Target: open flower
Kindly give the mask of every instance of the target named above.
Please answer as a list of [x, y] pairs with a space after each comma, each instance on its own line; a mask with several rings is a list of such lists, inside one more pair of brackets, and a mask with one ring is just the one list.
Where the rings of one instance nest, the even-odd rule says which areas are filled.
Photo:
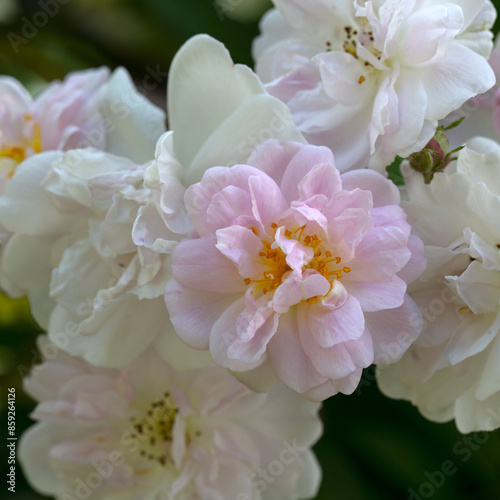
[[258, 390], [266, 389], [272, 381], [272, 370], [290, 387], [309, 398], [321, 400], [339, 391], [350, 394], [357, 385], [363, 368], [374, 362], [391, 362], [399, 358], [420, 332], [420, 315], [413, 301], [405, 295], [407, 282], [417, 276], [424, 264], [420, 241], [413, 236], [399, 203], [399, 190], [380, 174], [366, 170], [347, 173], [341, 178], [333, 163], [333, 154], [326, 148], [270, 140], [260, 146], [246, 164], [208, 169], [200, 183], [189, 187], [184, 198], [194, 226], [194, 236], [182, 241], [174, 250], [172, 258], [174, 279], [167, 287], [165, 298], [175, 328], [184, 341], [195, 348], [208, 349], [217, 363], [238, 373], [238, 377]]
[[410, 2], [406, 0], [386, 1], [359, 1], [309, 0], [306, 5], [299, 0], [274, 0], [275, 7], [263, 20], [261, 27], [263, 34], [256, 42], [254, 48], [257, 72], [266, 84], [267, 90], [288, 104], [299, 128], [310, 143], [330, 146], [335, 153], [339, 170], [369, 166], [382, 171], [398, 155], [404, 157], [423, 148], [434, 134], [437, 122], [476, 94], [486, 92], [496, 81], [487, 59], [492, 47], [492, 35], [489, 31], [495, 18], [495, 9], [489, 0]]
[[[46, 89], [33, 99], [18, 81], [10, 77], [0, 77], [0, 173], [0, 194], [4, 191], [6, 182], [13, 174], [18, 164], [33, 155], [44, 151], [63, 150], [92, 147], [118, 154], [129, 153], [128, 156], [138, 162], [149, 161], [152, 148], [164, 128], [164, 112], [150, 103], [136, 91], [128, 73], [121, 67], [110, 76], [107, 68], [72, 73], [62, 82], [53, 82]], [[149, 149], [148, 156], [144, 157], [143, 152]]]
[[[256, 394], [237, 381], [224, 370], [214, 366], [201, 370], [175, 371], [152, 351], [146, 352], [127, 368], [122, 370], [97, 368], [58, 350], [42, 338], [41, 349], [51, 360], [35, 367], [25, 382], [25, 388], [39, 403], [32, 416], [39, 421], [23, 435], [19, 448], [19, 458], [28, 480], [37, 491], [61, 500], [88, 497], [99, 499], [186, 500], [224, 499], [251, 500], [291, 500], [313, 497], [318, 489], [321, 472], [310, 447], [320, 436], [322, 428], [318, 415], [319, 405], [304, 400], [282, 385], [267, 394]], [[186, 356], [184, 352], [177, 351], [177, 356]]]
[[490, 140], [478, 139], [472, 141], [459, 153], [457, 162], [447, 167], [443, 173], [436, 174], [430, 185], [424, 185], [419, 174], [408, 175], [407, 182], [409, 200], [404, 206], [414, 230], [423, 240], [429, 265], [422, 277], [410, 286], [410, 293], [420, 307], [425, 321], [422, 334], [398, 363], [379, 371], [378, 381], [383, 392], [389, 396], [411, 400], [427, 418], [436, 421], [455, 420], [459, 430], [465, 433], [481, 430], [490, 430], [500, 427], [500, 380], [499, 376], [500, 320], [500, 228], [498, 217], [500, 206], [500, 145]]
[[[48, 292], [46, 284], [50, 278], [50, 268], [54, 266], [55, 255], [50, 256], [50, 267], [47, 260], [48, 254], [41, 249], [47, 247], [48, 237], [74, 229], [74, 216], [58, 211], [43, 188], [44, 177], [51, 171], [51, 163], [63, 155], [59, 152], [79, 148], [93, 148], [128, 157], [134, 162], [141, 163], [153, 159], [154, 145], [165, 129], [165, 113], [142, 96], [136, 89], [127, 71], [119, 67], [110, 77], [108, 68], [71, 73], [63, 82], [53, 82], [33, 100], [19, 82], [8, 76], [0, 79], [0, 242], [11, 246], [17, 258], [7, 264], [1, 258], [0, 281], [2, 289], [14, 297], [29, 293], [32, 298], [35, 317], [46, 327], [49, 312], [45, 302]], [[71, 167], [81, 166], [81, 155], [74, 154]], [[60, 225], [61, 219], [67, 223], [65, 227]], [[31, 239], [41, 236], [39, 241]], [[15, 243], [20, 237], [22, 242]]]

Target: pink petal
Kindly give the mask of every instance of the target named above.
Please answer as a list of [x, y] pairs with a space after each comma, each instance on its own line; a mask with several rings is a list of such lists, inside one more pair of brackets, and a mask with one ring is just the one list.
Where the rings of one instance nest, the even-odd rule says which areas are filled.
[[361, 378], [363, 370], [359, 367], [346, 377], [334, 380], [330, 380], [302, 394], [302, 396], [313, 401], [322, 401], [340, 392], [344, 394], [352, 394], [357, 387]]
[[165, 302], [170, 314], [170, 318], [177, 333], [185, 343], [194, 348], [199, 349], [208, 349], [210, 333], [213, 326], [223, 312], [241, 296], [238, 294], [216, 294], [203, 291], [197, 291], [185, 288], [172, 278], [167, 285], [165, 292]]
[[348, 275], [348, 281], [358, 281], [363, 282], [381, 280], [391, 277], [405, 266], [410, 258], [411, 254], [407, 247], [408, 236], [397, 227], [375, 227], [366, 233], [361, 241], [356, 248], [354, 261], [350, 265], [351, 271]]
[[236, 323], [236, 330], [238, 338], [245, 342], [247, 342], [253, 339], [256, 333], [267, 321], [272, 316], [274, 316], [271, 302], [267, 301], [260, 301], [251, 303], [249, 300], [246, 300], [247, 307], [241, 313], [238, 317]]
[[427, 260], [424, 253], [424, 245], [421, 239], [412, 233], [409, 237], [408, 242], [408, 248], [411, 252], [411, 256], [410, 259], [404, 267], [398, 272], [398, 276], [408, 284], [411, 283], [420, 277], [426, 268], [427, 264]]
[[253, 362], [248, 362], [229, 357], [229, 350], [233, 344], [239, 340], [237, 329], [238, 318], [245, 309], [245, 298], [242, 297], [237, 300], [221, 314], [211, 330], [210, 339], [210, 352], [216, 364], [234, 371], [247, 371], [257, 367], [265, 361], [266, 355], [264, 354], [258, 359]]
[[411, 231], [411, 227], [406, 220], [406, 214], [402, 208], [398, 205], [390, 205], [386, 206], [373, 208], [370, 213], [374, 224], [374, 226], [395, 226], [402, 230], [405, 234], [409, 235]]
[[[306, 221], [306, 223], [310, 222], [314, 222], [321, 228], [323, 232], [327, 232], [328, 221], [321, 211], [313, 207], [308, 204], [297, 202], [292, 203], [292, 212], [295, 214], [300, 214]], [[319, 195], [313, 199], [307, 200], [310, 201], [317, 202], [320, 195]], [[327, 202], [329, 200], [323, 199]]]
[[300, 199], [299, 190], [298, 186], [307, 174], [317, 165], [326, 164], [334, 166], [333, 154], [329, 148], [309, 145], [301, 145], [294, 157], [290, 161], [284, 174], [281, 183], [281, 189], [288, 203]]
[[257, 168], [275, 180], [277, 184], [281, 186], [283, 176], [293, 158], [304, 145], [297, 142], [283, 142], [276, 139], [270, 139], [257, 146], [248, 160], [248, 164]]
[[320, 274], [313, 272], [303, 278], [301, 274], [291, 273], [284, 282], [278, 288], [275, 292], [273, 298], [273, 309], [279, 313], [285, 313], [294, 305], [298, 304], [302, 301], [317, 296], [323, 296], [328, 293], [331, 284]]
[[350, 191], [340, 191], [334, 194], [328, 207], [325, 211], [325, 214], [330, 218], [340, 216], [344, 211], [352, 209], [361, 209], [363, 212], [370, 213], [373, 207], [372, 192], [360, 189], [355, 189]]
[[207, 208], [206, 217], [206, 229], [211, 229], [212, 231], [232, 225], [235, 219], [244, 214], [252, 214], [252, 207], [250, 195], [248, 191], [235, 186], [227, 186], [219, 192], [215, 194]]
[[[196, 184], [192, 185], [186, 190], [185, 197], [186, 207], [196, 230], [200, 235], [204, 236], [210, 234], [221, 227], [214, 227], [215, 221], [208, 221], [208, 211], [214, 197], [224, 189], [229, 186], [248, 192], [248, 178], [253, 175], [263, 175], [257, 169], [244, 165], [237, 165], [231, 168], [223, 167], [214, 167], [210, 168], [205, 172], [201, 181]], [[233, 199], [234, 194], [238, 191], [231, 190], [227, 194], [232, 204], [237, 203]], [[224, 218], [223, 227], [227, 225]], [[213, 212], [210, 216], [217, 216]]]
[[297, 240], [288, 238], [284, 236], [284, 227], [279, 227], [276, 232], [276, 242], [279, 246], [286, 256], [286, 262], [294, 270], [300, 271], [302, 267], [310, 262], [314, 255], [314, 249], [303, 245]]
[[318, 372], [322, 375], [330, 379], [334, 380], [348, 376], [360, 368], [364, 368], [370, 365], [373, 361], [373, 347], [372, 340], [368, 331], [364, 329], [358, 338], [337, 344], [332, 347], [322, 347], [312, 338], [307, 330], [308, 324], [303, 328], [299, 317], [299, 332], [302, 345], [304, 350]]
[[248, 277], [253, 278], [260, 277], [264, 271], [263, 266], [259, 263], [261, 259], [258, 253], [262, 251], [263, 245], [262, 240], [249, 229], [239, 226], [231, 226], [216, 231], [217, 241], [216, 248], [225, 256], [237, 265], [240, 277]]
[[277, 331], [268, 346], [268, 351], [273, 363], [277, 375], [284, 383], [300, 394], [305, 392], [325, 382], [326, 378], [319, 375], [311, 361], [306, 355], [300, 342], [295, 311], [293, 310], [288, 313], [280, 316], [280, 320]]
[[328, 236], [330, 241], [334, 244], [338, 244], [342, 242], [348, 246], [351, 250], [358, 245], [359, 242], [363, 240], [373, 227], [373, 223], [371, 218], [364, 210], [357, 208], [348, 208], [340, 215], [333, 218], [328, 218]]
[[317, 345], [317, 349], [328, 348], [350, 340], [357, 339], [362, 335], [365, 328], [365, 322], [363, 312], [357, 299], [349, 295], [343, 304], [334, 310], [317, 304], [305, 304], [299, 309], [298, 316], [298, 322], [301, 341], [306, 353], [310, 354], [308, 349], [311, 344]]
[[344, 190], [353, 190], [357, 188], [363, 190], [367, 190], [371, 192], [373, 196], [373, 207], [389, 205], [399, 205], [400, 201], [400, 194], [396, 185], [381, 174], [373, 170], [363, 169], [358, 169], [342, 174], [341, 179]]
[[[279, 314], [273, 313], [267, 315], [267, 319], [264, 315], [255, 315], [251, 318], [248, 318], [247, 309], [239, 317], [237, 323], [237, 329], [239, 334], [242, 329], [242, 324], [244, 321], [247, 325], [247, 331], [252, 329], [244, 335], [252, 337], [248, 340], [245, 340], [243, 335], [240, 334], [238, 339], [228, 348], [227, 354], [229, 358], [234, 359], [251, 364], [259, 362], [266, 351], [269, 342], [275, 333], [278, 326], [279, 318]], [[262, 323], [258, 320], [264, 319]]]
[[342, 184], [340, 179], [340, 175], [337, 169], [331, 164], [319, 164], [313, 167], [310, 172], [307, 172], [298, 186], [298, 198], [300, 201], [304, 201], [316, 195], [321, 194], [325, 196], [328, 200], [332, 198], [334, 194], [342, 189]]
[[390, 278], [371, 282], [360, 282], [350, 281], [345, 283], [348, 292], [354, 296], [360, 303], [363, 311], [379, 311], [385, 309], [391, 309], [402, 306], [407, 287], [406, 283], [396, 275]]
[[283, 213], [288, 207], [286, 201], [283, 196], [280, 189], [273, 179], [262, 173], [261, 174], [250, 177], [248, 181], [252, 204], [252, 211], [255, 218], [260, 221], [266, 227], [270, 227], [273, 222], [276, 223], [281, 217]]
[[181, 285], [195, 290], [224, 293], [244, 292], [246, 288], [243, 277], [239, 275], [237, 268], [233, 262], [222, 254], [216, 247], [216, 241], [214, 237], [207, 236], [201, 238], [184, 240], [177, 245], [172, 255], [172, 269], [174, 276]]

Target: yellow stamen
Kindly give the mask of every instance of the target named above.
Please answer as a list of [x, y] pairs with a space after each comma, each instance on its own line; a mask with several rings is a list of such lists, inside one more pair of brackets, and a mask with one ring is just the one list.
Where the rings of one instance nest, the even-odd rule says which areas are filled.
[[[31, 139], [25, 139], [23, 145], [16, 145], [8, 147], [7, 146], [0, 149], [0, 158], [9, 158], [14, 161], [16, 165], [24, 161], [27, 156], [27, 150], [32, 150], [32, 152], [36, 154], [42, 152], [41, 135], [40, 125], [34, 122], [32, 130], [32, 135]], [[28, 123], [34, 119], [29, 115], [25, 115], [25, 119]], [[9, 174], [9, 178], [13, 176], [15, 171], [15, 166]]]
[[[331, 268], [340, 264], [342, 260], [340, 256], [334, 256], [331, 250], [325, 250], [321, 248], [322, 241], [317, 234], [312, 234], [304, 235], [307, 226], [305, 225], [292, 229], [285, 228], [284, 236], [290, 239], [293, 239], [314, 250], [313, 257], [303, 268], [304, 271], [308, 269], [314, 270], [327, 279], [330, 284], [329, 292], [326, 295], [333, 289], [335, 281], [341, 279], [344, 273], [350, 273], [352, 268], [344, 266], [340, 269]], [[284, 275], [291, 270], [286, 260], [287, 257], [280, 247], [275, 248], [271, 248], [272, 244], [268, 241], [262, 238], [262, 249], [258, 254], [262, 259], [256, 261], [268, 268], [258, 279], [253, 279], [249, 277], [245, 278], [244, 282], [247, 286], [253, 284], [251, 293], [260, 292], [265, 295], [272, 292], [281, 285]], [[279, 227], [277, 223], [272, 223], [271, 228], [275, 230]], [[310, 303], [319, 297], [313, 297], [306, 300], [306, 302]]]

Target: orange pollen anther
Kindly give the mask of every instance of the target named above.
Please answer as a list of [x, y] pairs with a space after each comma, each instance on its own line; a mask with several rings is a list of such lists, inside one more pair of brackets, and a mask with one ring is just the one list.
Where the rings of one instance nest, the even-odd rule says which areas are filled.
[[[306, 224], [295, 229], [285, 229], [284, 236], [290, 239], [294, 239], [306, 246], [314, 249], [314, 253], [312, 258], [307, 264], [303, 266], [303, 271], [310, 269], [316, 271], [327, 279], [331, 285], [328, 293], [333, 289], [335, 280], [341, 279], [345, 273], [352, 272], [350, 267], [344, 266], [340, 269], [331, 268], [340, 264], [342, 260], [340, 256], [334, 256], [330, 250], [324, 251], [321, 247], [322, 240], [315, 234], [303, 236], [306, 229]], [[265, 295], [273, 291], [282, 284], [284, 274], [292, 270], [286, 260], [287, 257], [280, 247], [271, 248], [272, 243], [262, 238], [263, 249], [258, 253], [261, 260], [257, 262], [267, 267], [259, 279], [252, 279], [248, 277], [244, 279], [245, 285], [255, 284], [251, 293], [260, 292]], [[273, 222], [270, 227], [276, 231], [279, 226]], [[314, 301], [318, 297], [313, 297], [306, 300], [308, 302]]]

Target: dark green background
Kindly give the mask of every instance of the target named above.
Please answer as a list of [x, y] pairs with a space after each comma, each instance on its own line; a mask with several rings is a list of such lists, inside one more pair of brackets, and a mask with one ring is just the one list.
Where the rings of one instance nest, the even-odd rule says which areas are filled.
[[[357, 392], [350, 396], [337, 395], [324, 403], [325, 434], [315, 449], [323, 468], [324, 478], [317, 500], [380, 500], [409, 498], [411, 487], [423, 498], [496, 500], [500, 498], [500, 432], [460, 435], [453, 423], [437, 424], [425, 420], [409, 403], [387, 399], [380, 394], [374, 381], [373, 369], [368, 369]], [[258, 33], [257, 21], [236, 22], [217, 10], [211, 0], [65, 0], [58, 13], [26, 44], [21, 44], [16, 54], [9, 40], [9, 34], [22, 35], [23, 26], [40, 10], [39, 0], [18, 2], [19, 9], [8, 24], [0, 24], [0, 73], [14, 75], [34, 91], [46, 81], [64, 77], [69, 71], [103, 65], [113, 67], [124, 65], [139, 84], [148, 73], [148, 67], [167, 71], [172, 57], [183, 42], [196, 33], [208, 33], [225, 43], [236, 62], [252, 64], [250, 50], [252, 38]], [[18, 366], [29, 367], [36, 356], [34, 341], [37, 329], [29, 318], [26, 302], [0, 299], [0, 373], [2, 377], [0, 403], [3, 410], [0, 427], [6, 429], [7, 424], [5, 408], [8, 387], [15, 387], [17, 395], [17, 436], [30, 424], [28, 415], [34, 404], [22, 392]], [[18, 467], [15, 499], [32, 500], [40, 498], [23, 481]], [[165, 106], [165, 82], [147, 96], [160, 105]], [[0, 495], [8, 499], [7, 482], [0, 485]], [[7, 463], [0, 453], [3, 479]], [[452, 475], [438, 473], [444, 465]]]

